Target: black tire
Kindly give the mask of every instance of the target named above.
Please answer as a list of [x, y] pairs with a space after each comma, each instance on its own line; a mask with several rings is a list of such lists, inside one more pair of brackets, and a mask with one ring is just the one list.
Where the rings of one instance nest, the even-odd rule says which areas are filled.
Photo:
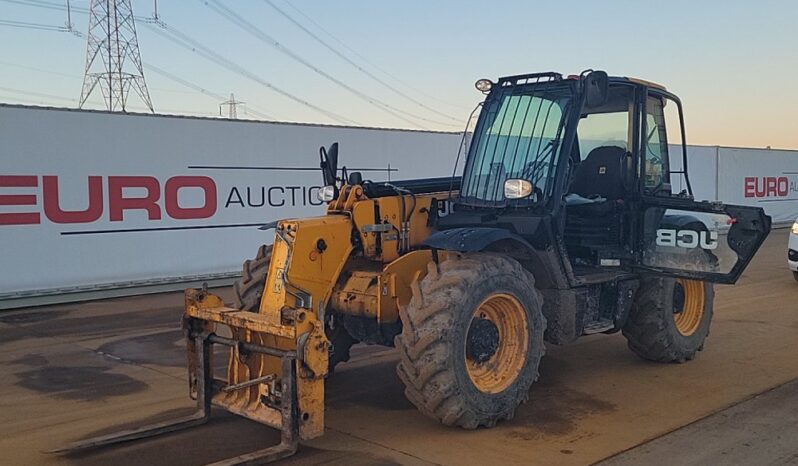
[[796, 281], [798, 281], [798, 272], [792, 272], [793, 276]]
[[343, 325], [339, 324], [332, 328], [328, 325], [325, 326], [326, 335], [331, 344], [328, 356], [328, 376], [332, 375], [336, 366], [340, 363], [350, 360], [350, 348], [359, 341], [350, 335]]
[[[261, 245], [254, 259], [245, 261], [243, 265], [242, 277], [234, 283], [235, 304], [237, 308], [245, 311], [258, 312], [265, 285], [272, 252], [272, 245]], [[350, 354], [349, 350], [356, 340], [350, 336], [341, 325], [333, 329], [326, 328], [327, 337], [332, 344], [328, 362], [328, 375], [332, 374], [337, 364], [349, 360]]]
[[675, 318], [674, 299], [677, 283], [677, 279], [662, 277], [644, 277], [638, 290], [627, 322], [621, 331], [627, 339], [629, 348], [643, 359], [659, 362], [672, 362], [681, 363], [694, 359], [697, 352], [703, 349], [705, 340], [709, 333], [713, 310], [714, 291], [712, 283], [703, 282], [703, 311], [695, 326], [695, 330], [685, 336], [677, 326]]
[[241, 278], [234, 283], [235, 304], [238, 309], [253, 312], [258, 312], [264, 288], [272, 251], [272, 245], [262, 245], [259, 249], [254, 259], [244, 261]]
[[[426, 277], [412, 285], [412, 298], [408, 306], [399, 309], [403, 325], [402, 333], [396, 337], [395, 342], [401, 357], [396, 370], [405, 387], [405, 395], [422, 413], [446, 425], [474, 429], [481, 426], [493, 427], [500, 419], [511, 419], [517, 406], [528, 399], [530, 385], [537, 379], [540, 360], [545, 350], [543, 339], [546, 322], [542, 312], [542, 296], [534, 287], [534, 277], [516, 261], [503, 255], [488, 253], [473, 253], [444, 261], [437, 266], [431, 262]], [[488, 298], [499, 294], [514, 297], [521, 306], [528, 331], [525, 358], [520, 360], [518, 374], [506, 379], [509, 386], [496, 393], [487, 393], [477, 388], [468, 372], [466, 360], [466, 340], [475, 310]]]

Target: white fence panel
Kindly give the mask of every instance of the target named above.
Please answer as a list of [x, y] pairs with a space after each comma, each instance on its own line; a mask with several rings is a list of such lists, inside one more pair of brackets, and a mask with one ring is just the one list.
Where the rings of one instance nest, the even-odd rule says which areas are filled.
[[[0, 275], [0, 301], [27, 296], [211, 278], [238, 271], [242, 260], [253, 255], [260, 243], [270, 242], [272, 234], [259, 231], [256, 226], [276, 219], [322, 214], [323, 208], [314, 195], [321, 182], [318, 166], [318, 146], [340, 142], [339, 164], [363, 172], [367, 179], [382, 180], [450, 175], [460, 142], [461, 134], [120, 114], [0, 105], [0, 241], [3, 266]], [[798, 215], [798, 151], [763, 150], [689, 146], [689, 173], [696, 199], [762, 206], [778, 223], [792, 222]], [[672, 169], [681, 170], [681, 148], [670, 147]], [[680, 174], [672, 177], [674, 192], [687, 188]]]
[[[694, 196], [698, 200], [718, 200], [717, 181], [717, 147], [711, 146], [688, 146], [688, 173]], [[671, 171], [683, 171], [682, 145], [669, 145], [669, 151], [670, 165]], [[677, 193], [687, 189], [687, 185], [682, 174], [671, 174], [672, 192]]]
[[765, 209], [767, 213], [773, 217], [774, 224], [792, 223], [798, 216], [798, 151], [736, 148], [728, 148], [720, 147], [719, 152], [719, 183], [718, 187], [720, 199], [727, 203], [757, 206]]
[[321, 182], [318, 148], [336, 141], [340, 142], [339, 164], [354, 170], [365, 169], [364, 177], [379, 180], [450, 175], [460, 140], [458, 134], [151, 116], [0, 106], [0, 196], [0, 239], [3, 261], [0, 283], [0, 298], [28, 291], [65, 290], [142, 281], [153, 281], [234, 271], [265, 242], [271, 242], [272, 232], [264, 233], [253, 226], [281, 218], [323, 214], [323, 208], [314, 195]]

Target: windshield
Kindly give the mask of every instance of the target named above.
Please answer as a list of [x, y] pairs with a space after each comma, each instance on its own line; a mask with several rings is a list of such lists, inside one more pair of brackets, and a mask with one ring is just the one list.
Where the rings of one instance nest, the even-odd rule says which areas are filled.
[[561, 86], [551, 86], [519, 87], [509, 86], [495, 91], [483, 108], [470, 149], [460, 193], [460, 201], [467, 204], [496, 206], [505, 204], [504, 184], [507, 179], [519, 178], [531, 181], [537, 194], [522, 202], [531, 203], [541, 193], [546, 193], [550, 189], [560, 145], [570, 93]]

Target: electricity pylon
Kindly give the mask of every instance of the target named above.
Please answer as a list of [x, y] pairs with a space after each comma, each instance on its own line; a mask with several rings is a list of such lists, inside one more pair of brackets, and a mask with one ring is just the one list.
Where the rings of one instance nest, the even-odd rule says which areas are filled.
[[92, 0], [90, 6], [85, 75], [79, 105], [82, 108], [88, 98], [99, 84], [108, 111], [126, 111], [128, 96], [131, 88], [135, 91], [149, 110], [154, 112], [144, 77], [133, 13], [130, 0]]
[[230, 99], [224, 102], [221, 102], [219, 106], [219, 113], [222, 117], [222, 107], [227, 105], [228, 111], [228, 119], [237, 119], [237, 106], [246, 102], [237, 101], [235, 98], [233, 93], [230, 94]]

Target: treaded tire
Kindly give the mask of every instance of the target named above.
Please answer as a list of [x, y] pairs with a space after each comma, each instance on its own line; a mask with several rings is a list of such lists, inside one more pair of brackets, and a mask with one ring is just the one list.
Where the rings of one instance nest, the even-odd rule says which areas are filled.
[[[405, 387], [405, 395], [422, 413], [446, 425], [474, 429], [481, 426], [492, 427], [500, 420], [512, 418], [517, 406], [528, 399], [530, 386], [538, 377], [538, 367], [545, 350], [543, 339], [546, 322], [542, 312], [542, 295], [535, 289], [533, 276], [516, 261], [500, 254], [486, 253], [472, 253], [440, 262], [438, 271], [434, 263], [429, 263], [427, 276], [412, 284], [412, 297], [408, 306], [399, 308], [403, 326], [402, 333], [394, 339], [400, 355], [397, 372]], [[465, 343], [474, 311], [487, 297], [499, 293], [510, 294], [521, 303], [525, 311], [528, 330], [528, 352], [518, 374], [505, 389], [497, 393], [482, 392], [475, 386], [467, 372]]]
[[796, 281], [798, 281], [798, 272], [792, 272], [793, 276]]
[[260, 305], [272, 252], [272, 245], [262, 245], [259, 249], [254, 259], [244, 261], [241, 278], [234, 283], [235, 304], [238, 309], [246, 311], [257, 312]]
[[681, 363], [694, 359], [697, 352], [703, 349], [704, 342], [709, 333], [713, 311], [714, 289], [712, 283], [704, 282], [704, 309], [696, 331], [687, 337], [679, 332], [674, 319], [673, 302], [676, 279], [663, 277], [644, 277], [638, 290], [627, 322], [621, 331], [628, 341], [628, 347], [641, 358], [657, 362], [670, 362]]
[[[261, 245], [254, 259], [246, 260], [243, 265], [242, 277], [234, 283], [235, 305], [241, 310], [253, 312], [258, 312], [265, 285], [272, 253], [272, 245]], [[342, 326], [338, 326], [335, 330], [325, 329], [328, 338], [333, 344], [328, 361], [328, 375], [332, 375], [335, 367], [338, 363], [348, 361], [350, 357], [350, 347], [358, 341], [351, 337]]]

